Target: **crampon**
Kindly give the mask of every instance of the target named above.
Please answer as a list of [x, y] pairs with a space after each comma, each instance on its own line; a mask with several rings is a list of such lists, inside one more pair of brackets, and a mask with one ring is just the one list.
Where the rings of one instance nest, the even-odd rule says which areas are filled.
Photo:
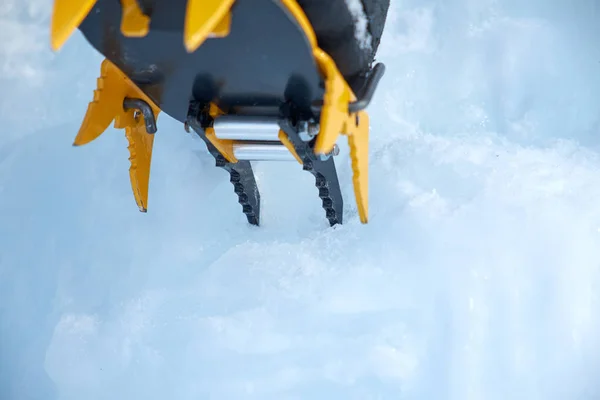
[[205, 143], [217, 166], [227, 170], [248, 223], [260, 226], [260, 196], [252, 168], [252, 161], [295, 161], [313, 175], [326, 216], [331, 226], [343, 223], [343, 200], [334, 159], [338, 152], [337, 142], [342, 135], [347, 137], [352, 165], [355, 198], [360, 222], [368, 222], [369, 117], [366, 109], [384, 72], [384, 64], [373, 62], [389, 1], [357, 0], [350, 2], [362, 5], [370, 42], [362, 48], [356, 33], [358, 29], [351, 7], [342, 0], [315, 1], [303, 0], [55, 0], [51, 24], [51, 46], [57, 52], [77, 28], [93, 47], [105, 57], [100, 67], [97, 86], [74, 142], [77, 147], [97, 139], [114, 121], [114, 128], [124, 129], [129, 144], [131, 185], [138, 208], [145, 213], [148, 208], [148, 193], [154, 136], [160, 111], [182, 123], [187, 131], [196, 133]]

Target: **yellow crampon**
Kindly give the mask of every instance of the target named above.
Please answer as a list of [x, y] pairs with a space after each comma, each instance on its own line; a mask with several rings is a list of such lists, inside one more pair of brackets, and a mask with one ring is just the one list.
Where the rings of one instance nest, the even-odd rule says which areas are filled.
[[[369, 116], [365, 110], [351, 111], [350, 106], [357, 98], [330, 56], [319, 47], [314, 30], [303, 10], [295, 0], [281, 0], [281, 2], [300, 25], [312, 49], [313, 56], [325, 85], [325, 92], [320, 114], [319, 129], [313, 151], [316, 155], [330, 154], [340, 134], [348, 136], [353, 173], [354, 193], [361, 223], [368, 222], [368, 168]], [[102, 64], [98, 86], [75, 141], [75, 145], [86, 144], [98, 137], [114, 119], [116, 128], [124, 128], [128, 139], [131, 163], [130, 172], [131, 184], [138, 207], [143, 211], [147, 210], [148, 187], [153, 140], [153, 134], [146, 131], [147, 121], [133, 109], [124, 109], [125, 98], [142, 100], [150, 106], [155, 120], [160, 110], [144, 92], [110, 61], [105, 60]], [[188, 0], [182, 38], [183, 44], [188, 53], [195, 52], [208, 38], [228, 36], [231, 28], [231, 10], [236, 0]], [[77, 1], [55, 0], [51, 32], [52, 49], [58, 50], [94, 7], [96, 0], [83, 0]], [[150, 18], [143, 14], [136, 0], [121, 0], [122, 11], [121, 32], [128, 37], [143, 37], [149, 32]], [[231, 164], [237, 162], [232, 149], [233, 141], [217, 139], [214, 130], [210, 127], [205, 130], [206, 137]], [[295, 151], [294, 146], [283, 130], [278, 134], [282, 144], [293, 154], [295, 159], [302, 164], [302, 160]], [[219, 113], [212, 115], [217, 118]]]
[[[147, 96], [124, 74], [107, 59], [102, 62], [100, 76], [97, 81], [97, 88], [94, 92], [94, 99], [89, 105], [80, 129], [74, 141], [74, 146], [84, 145], [94, 140], [102, 134], [114, 119], [114, 127], [118, 129], [125, 129], [125, 133], [129, 143], [130, 161], [130, 180], [135, 199], [140, 211], [147, 212], [149, 179], [156, 120], [160, 111], [159, 107]], [[137, 107], [146, 105], [151, 108], [151, 115], [140, 111]], [[128, 102], [133, 103], [131, 108], [126, 108]]]
[[369, 120], [368, 115], [365, 111], [349, 112], [349, 104], [357, 99], [355, 95], [340, 72], [332, 58], [318, 46], [317, 39], [312, 26], [301, 8], [295, 0], [281, 0], [300, 24], [310, 42], [315, 60], [325, 81], [325, 93], [320, 120], [320, 128], [314, 150], [316, 154], [327, 154], [332, 150], [340, 134], [346, 134], [349, 138], [350, 154], [352, 162], [354, 190], [359, 216], [362, 223], [368, 223], [368, 166]]

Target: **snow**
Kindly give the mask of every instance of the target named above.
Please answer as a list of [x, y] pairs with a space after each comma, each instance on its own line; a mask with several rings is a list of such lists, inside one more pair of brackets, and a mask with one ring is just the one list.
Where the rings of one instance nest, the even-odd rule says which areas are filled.
[[368, 29], [369, 21], [366, 14], [361, 0], [344, 0], [353, 18], [355, 25], [355, 38], [359, 45], [363, 49], [371, 49], [372, 45], [372, 38], [370, 34]]
[[50, 53], [47, 31], [50, 6], [42, 0], [10, 1], [0, 5], [0, 67], [6, 75], [0, 81], [0, 297], [0, 399], [285, 399], [316, 398], [373, 399], [598, 399], [597, 371], [600, 366], [600, 319], [598, 315], [600, 272], [600, 169], [598, 129], [600, 84], [597, 15], [593, 2], [430, 0], [393, 1], [378, 58], [389, 67], [370, 110], [372, 126], [370, 177], [370, 225], [360, 225], [355, 211], [346, 145], [337, 160], [346, 201], [346, 225], [328, 229], [312, 178], [292, 164], [260, 163], [256, 167], [263, 200], [263, 227], [248, 227], [224, 171], [217, 169], [203, 145], [166, 116], [160, 116], [154, 154], [148, 214], [138, 213], [128, 182], [127, 142], [122, 133], [111, 129], [88, 147], [70, 147], [94, 87], [101, 58], [76, 34], [58, 54]]

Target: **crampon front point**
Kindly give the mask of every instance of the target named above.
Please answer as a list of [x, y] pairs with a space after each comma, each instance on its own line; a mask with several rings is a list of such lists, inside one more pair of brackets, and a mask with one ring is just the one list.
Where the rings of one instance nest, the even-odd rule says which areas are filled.
[[[252, 161], [295, 161], [313, 175], [328, 220], [331, 226], [343, 223], [343, 200], [334, 161], [339, 135], [347, 136], [350, 150], [355, 198], [361, 223], [368, 222], [368, 169], [369, 115], [365, 111], [384, 72], [384, 64], [369, 65], [360, 76], [349, 70], [354, 60], [334, 49], [327, 52], [320, 43], [327, 42], [328, 25], [323, 28], [322, 14], [313, 1], [277, 0], [55, 0], [51, 28], [51, 45], [54, 50], [60, 49], [75, 30], [79, 29], [90, 44], [104, 56], [97, 85], [74, 144], [83, 146], [97, 138], [114, 122], [114, 127], [124, 129], [129, 143], [131, 185], [138, 208], [145, 213], [148, 207], [148, 191], [154, 135], [157, 131], [157, 119], [161, 111], [182, 123], [188, 132], [194, 131], [205, 143], [217, 166], [227, 170], [249, 224], [260, 225], [260, 196], [252, 169]], [[340, 12], [328, 10], [332, 16], [350, 12], [345, 8]], [[345, 2], [331, 0], [323, 9]]]

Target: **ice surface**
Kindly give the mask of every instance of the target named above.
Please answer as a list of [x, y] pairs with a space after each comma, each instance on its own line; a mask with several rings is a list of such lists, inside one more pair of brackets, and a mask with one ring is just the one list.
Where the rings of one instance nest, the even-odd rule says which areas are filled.
[[165, 115], [160, 117], [153, 162], [148, 215], [137, 212], [128, 181], [127, 143], [122, 133], [111, 130], [87, 147], [70, 147], [93, 91], [101, 58], [76, 34], [56, 56], [49, 51], [48, 33], [49, 0], [3, 1], [0, 10], [0, 114], [0, 400], [8, 399], [359, 399], [595, 399], [599, 397], [600, 337], [599, 295], [600, 271], [599, 55], [597, 13], [592, 2], [457, 0], [393, 1], [379, 56], [389, 67], [371, 109], [370, 225], [360, 225], [355, 212], [346, 146], [338, 162], [346, 200], [346, 225], [328, 229], [311, 176], [291, 164], [256, 164], [263, 200], [263, 227], [248, 227], [227, 179], [201, 144]]

